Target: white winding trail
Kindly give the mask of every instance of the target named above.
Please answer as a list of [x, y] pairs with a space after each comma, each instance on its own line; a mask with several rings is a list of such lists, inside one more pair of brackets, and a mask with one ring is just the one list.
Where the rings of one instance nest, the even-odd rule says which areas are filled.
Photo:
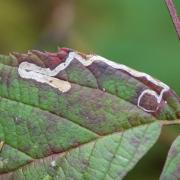
[[54, 78], [59, 72], [67, 68], [73, 60], [74, 59], [78, 60], [79, 62], [85, 66], [90, 66], [93, 62], [98, 61], [99, 61], [103, 62], [116, 69], [122, 70], [127, 72], [134, 77], [138, 78], [141, 77], [145, 78], [149, 81], [157, 86], [162, 88], [160, 94], [150, 89], [147, 89], [143, 91], [140, 95], [138, 99], [137, 106], [147, 112], [155, 112], [158, 108], [158, 106], [156, 110], [150, 110], [145, 108], [140, 105], [142, 97], [146, 94], [150, 94], [156, 98], [158, 105], [161, 101], [163, 97], [163, 94], [169, 90], [171, 88], [165, 84], [155, 79], [149, 75], [145, 73], [141, 72], [139, 72], [124, 65], [113, 62], [103, 57], [96, 55], [87, 55], [85, 60], [79, 53], [75, 52], [70, 52], [68, 56], [65, 61], [52, 70], [49, 68], [43, 68], [31, 63], [27, 62], [22, 62], [19, 66], [18, 70], [19, 74], [22, 78], [28, 79], [32, 79], [42, 83], [46, 83], [55, 88], [57, 88], [62, 92], [66, 92], [70, 90], [71, 89], [71, 85], [69, 82], [61, 80]]

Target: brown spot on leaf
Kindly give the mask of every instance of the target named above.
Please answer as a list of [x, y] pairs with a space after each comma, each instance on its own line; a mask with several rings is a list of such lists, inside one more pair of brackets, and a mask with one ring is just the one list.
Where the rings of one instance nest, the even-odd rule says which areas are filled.
[[156, 111], [158, 109], [158, 105], [159, 105], [155, 96], [151, 95], [152, 94], [145, 93], [142, 97], [140, 101], [140, 107], [142, 107], [147, 110], [154, 111]]

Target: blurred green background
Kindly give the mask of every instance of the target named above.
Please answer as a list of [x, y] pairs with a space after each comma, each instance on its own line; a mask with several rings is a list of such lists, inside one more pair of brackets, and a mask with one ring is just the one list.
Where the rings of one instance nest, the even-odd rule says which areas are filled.
[[[177, 37], [175, 30], [167, 10], [164, 0], [81, 0], [0, 0], [0, 54], [7, 54], [13, 51], [24, 52], [30, 49], [35, 49], [56, 51], [57, 46], [64, 46], [79, 50], [87, 53], [92, 52], [96, 53], [123, 64], [125, 64], [138, 70], [143, 71], [152, 75], [166, 83], [180, 95], [180, 42]], [[139, 179], [150, 180], [158, 179], [165, 160], [166, 155], [172, 141], [180, 132], [179, 127], [165, 127], [159, 141], [143, 160], [139, 162], [135, 169], [124, 179], [131, 180]], [[175, 3], [180, 15], [180, 0], [175, 0]]]

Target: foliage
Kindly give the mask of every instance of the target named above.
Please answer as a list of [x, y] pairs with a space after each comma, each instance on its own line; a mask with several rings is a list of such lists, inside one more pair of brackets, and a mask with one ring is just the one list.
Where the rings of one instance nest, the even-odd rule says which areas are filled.
[[179, 154], [180, 150], [180, 136], [177, 137], [177, 138], [172, 145], [172, 146], [168, 154], [167, 160], [163, 171], [161, 177], [162, 180], [165, 179], [175, 179], [173, 180], [177, 179], [178, 180], [180, 176], [180, 152]]
[[[116, 1], [102, 0], [98, 1], [92, 0], [80, 0], [76, 1], [68, 0], [12, 0], [8, 0], [0, 2], [0, 52], [2, 54], [14, 51], [25, 51], [32, 48], [39, 49], [48, 49], [52, 50], [56, 49], [57, 45], [71, 47], [88, 52], [96, 52], [119, 62], [154, 75], [169, 85], [179, 94], [180, 92], [179, 69], [180, 63], [179, 59], [180, 55], [179, 46], [179, 42], [177, 38], [164, 0], [157, 1], [157, 0], [146, 1], [138, 0], [134, 1], [130, 0], [114, 0]], [[162, 128], [162, 132], [158, 142], [150, 151], [135, 167], [124, 179], [158, 179], [168, 149], [172, 142], [179, 133], [179, 126], [167, 126]], [[27, 87], [22, 85], [22, 99], [26, 99], [29, 94], [37, 94], [32, 89], [28, 91]], [[174, 0], [178, 13], [180, 12], [180, 0]], [[35, 97], [30, 96], [29, 102], [34, 102]], [[11, 88], [10, 94], [13, 98], [15, 95]], [[9, 58], [3, 58], [2, 61], [7, 63]], [[4, 142], [0, 141], [0, 149]], [[52, 102], [47, 102], [47, 107]], [[43, 92], [42, 97], [46, 96]], [[4, 92], [8, 89], [4, 89]], [[8, 128], [4, 130], [8, 131]]]
[[[26, 54], [21, 54], [15, 53], [10, 56], [1, 56], [0, 61], [0, 72], [1, 76], [0, 91], [1, 100], [0, 103], [0, 150], [1, 163], [0, 171], [2, 179], [69, 179], [122, 179], [136, 164], [147, 152], [158, 139], [161, 131], [162, 125], [179, 123], [180, 106], [179, 99], [172, 90], [168, 89], [162, 95], [159, 103], [156, 93], [162, 94], [165, 85], [153, 79], [146, 74], [138, 75], [138, 72], [128, 68], [121, 65], [115, 64], [98, 56], [94, 62], [89, 59], [97, 56], [91, 56], [76, 52], [69, 49], [62, 48], [57, 53], [53, 53], [34, 51], [30, 51]], [[61, 83], [64, 88], [65, 82], [71, 86], [66, 89], [61, 90]], [[179, 166], [177, 159], [172, 166]], [[72, 61], [67, 60], [71, 57], [71, 53], [74, 55]], [[56, 74], [50, 73], [56, 70]], [[77, 59], [80, 57], [85, 59]], [[59, 71], [57, 69], [62, 66]]]

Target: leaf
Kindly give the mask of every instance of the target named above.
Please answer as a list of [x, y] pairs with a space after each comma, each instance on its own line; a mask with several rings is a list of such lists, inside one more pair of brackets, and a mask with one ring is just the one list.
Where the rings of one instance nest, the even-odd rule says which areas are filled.
[[[138, 161], [149, 149], [156, 141], [159, 136], [161, 129], [159, 123], [156, 122], [149, 125], [144, 125], [137, 128], [133, 128], [121, 133], [115, 133], [110, 135], [104, 136], [99, 137], [95, 140], [90, 141], [90, 142], [71, 149], [60, 155], [58, 154], [43, 159], [35, 160], [28, 165], [19, 169], [15, 171], [10, 174], [5, 174], [1, 176], [2, 179], [7, 177], [17, 179], [47, 179], [51, 177], [53, 179], [105, 179], [120, 179], [126, 175], [126, 174]], [[8, 150], [8, 147], [4, 147], [1, 153], [1, 157], [11, 162], [14, 160], [13, 156], [9, 156]], [[20, 154], [15, 156], [18, 159], [15, 161], [23, 161], [24, 156]], [[9, 152], [13, 153], [10, 148]]]
[[[177, 119], [180, 115], [180, 106], [178, 97], [175, 94], [168, 86], [146, 74], [138, 72], [123, 65], [117, 64], [99, 56], [91, 55], [86, 55], [66, 48], [62, 48], [56, 53], [52, 53], [35, 51], [31, 51], [26, 54], [19, 54], [15, 53], [10, 56], [0, 56], [0, 144], [1, 156], [0, 177], [4, 178], [11, 177], [29, 179], [42, 177], [47, 179], [55, 175], [59, 176], [59, 170], [48, 173], [51, 161], [55, 160], [67, 163], [64, 159], [68, 154], [77, 161], [72, 162], [78, 164], [79, 161], [76, 153], [80, 148], [83, 152], [87, 149], [91, 150], [96, 143], [101, 151], [107, 144], [112, 150], [111, 155], [106, 150], [107, 156], [115, 155], [114, 159], [118, 158], [117, 154], [126, 147], [134, 157], [127, 155], [128, 167], [121, 168], [121, 161], [117, 165], [117, 169], [108, 171], [116, 177], [117, 171], [122, 178], [128, 172], [156, 141], [160, 132], [160, 127], [157, 120], [172, 120]], [[105, 163], [103, 159], [96, 159], [93, 163], [101, 165]], [[91, 157], [88, 152], [78, 158]], [[135, 137], [135, 141], [131, 140]], [[60, 163], [58, 166], [62, 168]]]
[[180, 179], [180, 137], [179, 135], [172, 145], [168, 154], [166, 162], [160, 179], [163, 180], [167, 180], [171, 179], [176, 180]]

